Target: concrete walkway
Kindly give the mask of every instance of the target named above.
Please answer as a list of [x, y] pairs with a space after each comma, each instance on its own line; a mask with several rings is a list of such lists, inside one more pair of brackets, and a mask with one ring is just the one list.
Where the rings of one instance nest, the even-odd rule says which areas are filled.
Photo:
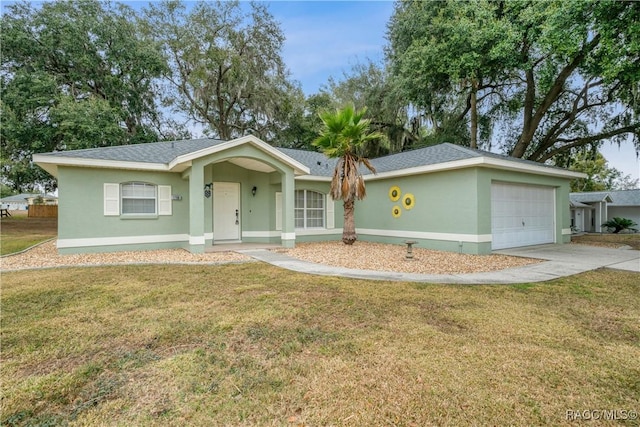
[[261, 249], [237, 250], [240, 252], [261, 261], [283, 268], [298, 272], [318, 275], [346, 277], [360, 279], [395, 281], [407, 281], [452, 284], [507, 284], [541, 282], [572, 275], [604, 267], [636, 272], [640, 273], [640, 251], [625, 249], [614, 249], [572, 244], [544, 245], [496, 251], [496, 253], [508, 255], [543, 259], [545, 262], [526, 266], [484, 273], [432, 275], [350, 269], [330, 266], [295, 259], [284, 254]]

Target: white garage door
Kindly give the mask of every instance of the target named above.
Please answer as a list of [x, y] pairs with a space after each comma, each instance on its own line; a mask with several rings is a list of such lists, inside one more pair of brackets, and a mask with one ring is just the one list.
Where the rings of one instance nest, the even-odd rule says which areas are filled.
[[533, 186], [502, 183], [493, 183], [491, 194], [492, 224], [492, 249], [499, 249], [549, 243], [555, 243], [555, 189], [551, 187]]

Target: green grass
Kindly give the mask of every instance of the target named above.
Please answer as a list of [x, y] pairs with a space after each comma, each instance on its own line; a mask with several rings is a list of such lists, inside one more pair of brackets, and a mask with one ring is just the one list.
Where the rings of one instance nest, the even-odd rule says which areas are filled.
[[2, 425], [244, 425], [308, 426], [419, 425], [576, 425], [566, 420], [566, 411], [600, 409], [639, 410], [640, 397], [640, 280], [637, 274], [602, 270], [541, 284], [506, 286], [460, 286], [364, 281], [296, 274], [260, 263], [220, 266], [142, 266], [56, 269], [2, 274]]
[[57, 218], [28, 218], [25, 212], [14, 212], [13, 217], [7, 218], [3, 218], [0, 222], [0, 255], [6, 255], [19, 252], [37, 244], [55, 237], [57, 234]]

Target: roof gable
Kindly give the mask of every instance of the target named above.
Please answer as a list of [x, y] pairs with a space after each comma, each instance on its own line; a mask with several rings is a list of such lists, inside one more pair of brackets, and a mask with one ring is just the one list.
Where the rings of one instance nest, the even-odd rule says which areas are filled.
[[570, 200], [574, 202], [587, 203], [607, 202], [611, 202], [612, 200], [608, 192], [586, 192], [584, 193], [570, 193]]
[[51, 197], [49, 196], [37, 193], [21, 193], [21, 194], [9, 196], [6, 197], [1, 199], [0, 201], [4, 203], [11, 203], [22, 202], [26, 203], [28, 198], [35, 198], [39, 196], [46, 197]]
[[633, 189], [629, 190], [622, 190], [612, 191], [596, 192], [570, 193], [570, 200], [573, 202], [586, 203], [607, 202], [612, 206], [640, 206], [640, 189]]
[[190, 167], [193, 160], [245, 144], [253, 146], [293, 168], [297, 175], [310, 173], [308, 168], [303, 164], [277, 150], [254, 136], [251, 135], [228, 141], [205, 139], [161, 142], [66, 151], [37, 154], [33, 156], [34, 162], [56, 177], [58, 165], [88, 167], [99, 167], [130, 169], [181, 172]]

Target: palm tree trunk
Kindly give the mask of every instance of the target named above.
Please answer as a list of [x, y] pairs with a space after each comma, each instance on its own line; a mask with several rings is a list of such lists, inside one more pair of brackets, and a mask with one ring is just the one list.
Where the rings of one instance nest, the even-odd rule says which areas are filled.
[[355, 207], [354, 200], [345, 200], [343, 204], [344, 210], [344, 218], [343, 233], [342, 240], [344, 244], [351, 245], [357, 240], [357, 237], [355, 229], [355, 220], [354, 215]]

